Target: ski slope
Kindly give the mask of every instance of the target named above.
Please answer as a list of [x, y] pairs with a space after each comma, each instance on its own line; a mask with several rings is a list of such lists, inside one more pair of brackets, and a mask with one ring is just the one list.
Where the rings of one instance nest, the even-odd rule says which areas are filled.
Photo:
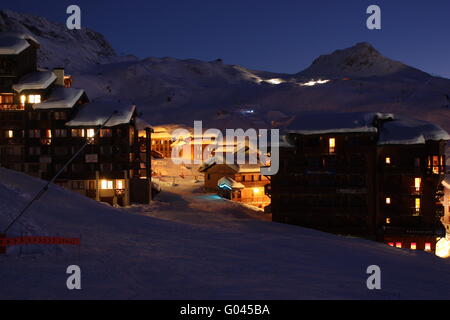
[[[66, 237], [82, 237], [81, 248], [68, 247], [39, 249], [19, 255], [17, 250], [6, 255], [0, 255], [0, 299], [82, 299], [87, 298], [136, 299], [363, 299], [450, 298], [450, 261], [440, 259], [431, 254], [392, 248], [365, 240], [340, 237], [297, 227], [269, 222], [262, 214], [214, 196], [200, 193], [198, 189], [201, 183], [193, 183], [192, 178], [186, 175], [184, 179], [179, 178], [161, 183], [164, 190], [157, 201], [149, 206], [136, 206], [125, 209], [117, 209], [98, 203], [55, 186], [28, 212], [23, 223], [37, 235], [58, 235]], [[42, 185], [42, 181], [5, 169], [0, 169], [0, 222], [2, 226]], [[373, 264], [380, 265], [382, 272], [382, 291], [370, 291], [366, 289], [366, 267]], [[66, 287], [66, 268], [73, 264], [80, 265], [82, 274], [82, 290], [69, 291]], [[13, 231], [20, 234], [25, 227], [17, 224]]]

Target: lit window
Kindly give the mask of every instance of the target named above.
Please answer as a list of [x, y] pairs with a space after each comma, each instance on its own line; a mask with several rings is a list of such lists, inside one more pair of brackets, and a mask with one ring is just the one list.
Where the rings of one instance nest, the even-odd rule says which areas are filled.
[[8, 130], [7, 133], [7, 137], [9, 138], [13, 138], [13, 130]]
[[87, 138], [93, 138], [95, 135], [95, 130], [93, 129], [87, 129]]
[[431, 251], [431, 243], [425, 243], [425, 251]]
[[439, 174], [439, 156], [433, 156], [432, 159], [432, 170], [433, 174]]
[[390, 224], [391, 222], [391, 218], [386, 218], [386, 224]]
[[46, 132], [46, 136], [47, 138], [51, 138], [52, 137], [52, 133], [50, 129], [47, 129]]
[[253, 188], [253, 193], [255, 194], [259, 194], [261, 191], [261, 189], [259, 188]]
[[336, 143], [335, 138], [330, 138], [329, 141], [329, 153], [335, 153]]
[[397, 242], [395, 246], [397, 247], [395, 248], [402, 248], [402, 243], [401, 242]]
[[385, 163], [387, 164], [391, 164], [391, 158], [390, 157], [386, 157], [385, 159]]
[[392, 198], [388, 197], [385, 199], [386, 203], [387, 204], [391, 204], [391, 199]]
[[102, 180], [101, 183], [101, 189], [106, 190], [112, 190], [113, 188], [113, 181], [109, 180]]
[[419, 214], [420, 212], [421, 204], [421, 200], [420, 198], [416, 198], [415, 201], [415, 210], [416, 214]]
[[415, 243], [411, 243], [411, 247], [410, 245], [411, 250], [416, 250], [417, 248], [417, 244]]
[[25, 95], [21, 95], [20, 97], [20, 101], [23, 106], [26, 102], [26, 96]]
[[124, 185], [123, 180], [117, 180], [117, 189], [124, 189]]
[[393, 242], [389, 242], [388, 245], [392, 247], [394, 247], [394, 243]]
[[421, 178], [415, 178], [415, 187], [416, 191], [420, 191], [421, 185]]
[[31, 95], [28, 97], [29, 103], [35, 104], [33, 103], [41, 103], [41, 95]]

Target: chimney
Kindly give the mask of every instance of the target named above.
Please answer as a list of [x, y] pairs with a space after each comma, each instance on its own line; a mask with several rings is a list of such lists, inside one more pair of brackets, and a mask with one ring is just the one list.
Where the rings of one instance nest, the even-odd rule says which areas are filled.
[[55, 84], [59, 86], [65, 86], [64, 77], [65, 79], [65, 72], [64, 68], [55, 68], [53, 71], [57, 78]]

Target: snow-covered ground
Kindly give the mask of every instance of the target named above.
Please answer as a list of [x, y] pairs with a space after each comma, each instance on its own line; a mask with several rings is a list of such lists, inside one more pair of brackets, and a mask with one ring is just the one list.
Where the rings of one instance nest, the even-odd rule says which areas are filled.
[[[28, 253], [0, 255], [0, 298], [55, 298], [72, 299], [87, 298], [210, 299], [289, 299], [344, 298], [362, 299], [373, 298], [391, 299], [408, 298], [450, 298], [450, 261], [440, 259], [430, 254], [399, 249], [364, 240], [340, 237], [297, 227], [269, 222], [267, 216], [214, 196], [198, 192], [202, 182], [196, 183], [186, 172], [181, 176], [160, 182], [164, 190], [152, 205], [118, 209], [90, 200], [54, 186], [28, 213], [24, 222], [35, 234], [82, 238], [81, 248], [61, 247]], [[0, 223], [3, 227], [8, 221], [44, 182], [0, 168]], [[366, 287], [366, 267], [374, 264], [380, 266], [382, 271], [382, 291], [369, 291]], [[66, 268], [73, 264], [80, 265], [82, 273], [82, 291], [69, 291], [66, 287]], [[18, 224], [13, 231], [20, 234], [24, 227]]]

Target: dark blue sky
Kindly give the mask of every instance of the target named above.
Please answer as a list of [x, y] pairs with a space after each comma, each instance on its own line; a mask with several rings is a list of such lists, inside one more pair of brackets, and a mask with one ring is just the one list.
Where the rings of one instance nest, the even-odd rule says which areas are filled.
[[[82, 9], [82, 25], [103, 33], [119, 53], [130, 53], [142, 57], [153, 56], [157, 57], [170, 56], [178, 58], [195, 58], [203, 60], [224, 59], [225, 63], [236, 64], [255, 69], [292, 73], [300, 71], [309, 65], [318, 55], [347, 47], [361, 41], [371, 42], [382, 54], [434, 74], [450, 77], [450, 0], [421, 1], [393, 0], [326, 0], [280, 0], [276, 1], [258, 0], [129, 0], [125, 1], [109, 0], [39, 0], [16, 0], [1, 4], [3, 8], [40, 15], [55, 21], [66, 22], [66, 6], [77, 3]], [[382, 31], [371, 31], [366, 28], [366, 8], [373, 3], [382, 8]]]

